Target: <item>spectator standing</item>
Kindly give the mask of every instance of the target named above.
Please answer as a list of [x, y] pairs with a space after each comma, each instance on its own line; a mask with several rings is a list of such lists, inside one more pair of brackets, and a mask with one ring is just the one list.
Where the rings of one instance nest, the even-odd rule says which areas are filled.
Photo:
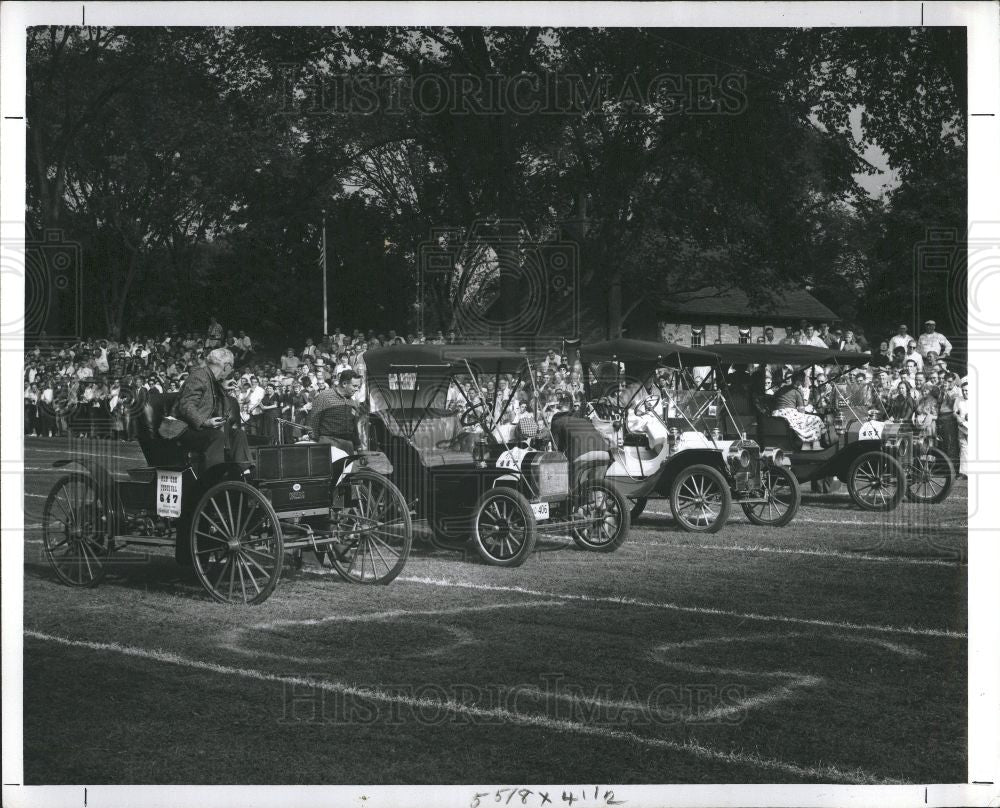
[[968, 380], [963, 380], [960, 387], [960, 396], [954, 401], [954, 413], [956, 417], [959, 449], [958, 479], [967, 479], [968, 471], [968, 430], [969, 420], [968, 397]]
[[210, 350], [221, 346], [224, 332], [223, 326], [220, 324], [215, 316], [211, 316], [207, 331], [207, 338], [205, 342], [205, 347]]
[[815, 331], [814, 327], [810, 324], [806, 324], [800, 342], [801, 345], [821, 348], [828, 348], [827, 343]]
[[955, 378], [953, 374], [949, 374], [942, 383], [938, 400], [938, 409], [937, 428], [941, 449], [957, 468], [960, 461], [960, 449], [958, 441], [958, 422], [955, 413], [955, 401], [961, 394], [955, 387]]
[[928, 320], [923, 323], [924, 328], [924, 332], [918, 337], [916, 345], [917, 349], [921, 355], [926, 357], [929, 352], [933, 351], [937, 356], [946, 357], [951, 353], [953, 347], [949, 340], [942, 334], [936, 331], [936, 324], [934, 320]]
[[890, 356], [894, 355], [897, 348], [902, 348], [905, 352], [912, 337], [908, 332], [908, 326], [902, 323], [898, 325], [897, 333], [888, 340], [888, 348]]
[[294, 375], [298, 370], [300, 363], [299, 358], [295, 356], [293, 348], [288, 348], [285, 355], [281, 359], [280, 367], [283, 373], [290, 375]]

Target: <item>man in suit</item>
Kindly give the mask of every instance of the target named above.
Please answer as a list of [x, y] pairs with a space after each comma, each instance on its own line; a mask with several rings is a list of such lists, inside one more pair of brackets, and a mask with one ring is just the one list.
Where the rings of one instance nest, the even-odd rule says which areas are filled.
[[206, 367], [192, 370], [185, 381], [174, 407], [173, 416], [185, 422], [189, 427], [180, 437], [180, 442], [187, 448], [203, 453], [206, 467], [225, 462], [228, 448], [231, 460], [245, 463], [249, 458], [245, 435], [239, 430], [230, 430], [232, 411], [228, 410], [229, 405], [221, 381], [232, 373], [234, 366], [234, 356], [227, 348], [216, 348], [207, 355]]

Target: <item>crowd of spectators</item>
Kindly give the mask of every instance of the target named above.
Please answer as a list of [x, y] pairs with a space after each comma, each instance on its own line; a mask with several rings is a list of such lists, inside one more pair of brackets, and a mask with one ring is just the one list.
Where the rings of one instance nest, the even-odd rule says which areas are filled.
[[[305, 338], [301, 346], [291, 345], [280, 356], [261, 351], [245, 330], [226, 330], [214, 316], [203, 333], [173, 331], [152, 336], [134, 334], [121, 339], [92, 339], [56, 347], [35, 347], [26, 354], [24, 383], [25, 433], [32, 436], [104, 437], [129, 441], [136, 436], [135, 403], [142, 400], [142, 391], [177, 392], [192, 368], [204, 366], [207, 353], [216, 347], [227, 346], [236, 356], [236, 395], [248, 432], [289, 441], [304, 432], [313, 398], [333, 385], [341, 372], [349, 369], [365, 376], [364, 353], [374, 346], [403, 343], [457, 344], [463, 340], [456, 332], [407, 333], [354, 330], [349, 334], [337, 328], [320, 339]], [[964, 473], [967, 429], [967, 382], [950, 368], [952, 344], [929, 319], [916, 339], [902, 323], [895, 334], [878, 344], [878, 360], [839, 381], [838, 391], [853, 397], [854, 404], [883, 407], [888, 417], [910, 421], [939, 440]], [[525, 422], [529, 413], [542, 429], [555, 412], [581, 408], [585, 401], [583, 369], [578, 359], [562, 352], [561, 346], [549, 349], [530, 362], [535, 385], [521, 389], [501, 417], [510, 422]], [[757, 342], [813, 345], [848, 352], [873, 353], [863, 333], [803, 322], [778, 339], [773, 328], [767, 328]], [[802, 395], [809, 404], [831, 395], [834, 386], [826, 382], [827, 368], [817, 368], [821, 373], [810, 377]], [[488, 379], [481, 392], [499, 411], [503, 398]], [[459, 409], [467, 403], [453, 388], [447, 405]], [[785, 378], [768, 368], [768, 386], [776, 389]], [[366, 399], [364, 382], [357, 399]]]

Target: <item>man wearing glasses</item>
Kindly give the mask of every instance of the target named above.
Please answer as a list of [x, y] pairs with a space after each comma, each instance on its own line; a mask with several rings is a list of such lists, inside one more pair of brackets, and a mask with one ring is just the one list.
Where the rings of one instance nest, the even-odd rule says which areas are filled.
[[223, 387], [222, 381], [232, 374], [234, 366], [234, 356], [227, 348], [217, 348], [208, 353], [206, 367], [193, 369], [185, 380], [173, 409], [173, 417], [185, 423], [188, 427], [178, 438], [186, 448], [203, 453], [207, 468], [224, 462], [228, 459], [238, 462], [246, 462], [249, 458], [245, 433], [238, 429], [231, 429], [233, 418], [238, 413], [238, 406]]

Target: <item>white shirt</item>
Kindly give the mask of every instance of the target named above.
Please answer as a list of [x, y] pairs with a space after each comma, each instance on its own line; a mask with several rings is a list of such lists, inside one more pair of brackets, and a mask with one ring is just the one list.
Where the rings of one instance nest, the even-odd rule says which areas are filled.
[[896, 334], [889, 341], [889, 354], [891, 357], [897, 347], [902, 347], [905, 351], [909, 342], [914, 339], [910, 334], [902, 335]]
[[807, 337], [803, 335], [799, 344], [803, 345], [827, 349], [828, 347], [825, 342], [816, 333], [811, 337]]
[[944, 335], [935, 331], [931, 333], [922, 333], [917, 340], [917, 351], [922, 355], [926, 356], [928, 351], [936, 351], [940, 357], [948, 356], [952, 349], [952, 344]]

